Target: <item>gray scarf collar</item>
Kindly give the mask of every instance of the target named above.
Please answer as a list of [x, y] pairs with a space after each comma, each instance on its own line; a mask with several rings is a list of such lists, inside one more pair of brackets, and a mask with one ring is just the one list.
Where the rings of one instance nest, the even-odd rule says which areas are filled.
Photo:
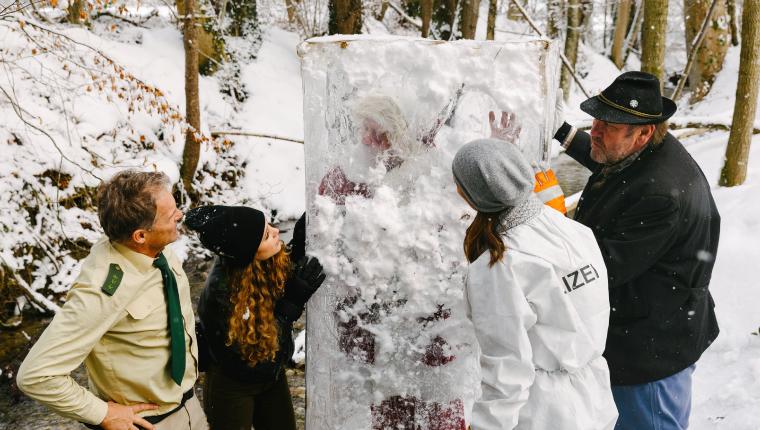
[[621, 160], [616, 163], [609, 165], [603, 167], [601, 171], [601, 175], [605, 177], [611, 176], [623, 170], [632, 164], [638, 158], [641, 153], [649, 147], [648, 144], [641, 149], [631, 154], [625, 158]]
[[537, 216], [541, 211], [543, 207], [543, 204], [532, 192], [528, 198], [517, 206], [504, 212], [501, 217], [500, 221], [499, 230], [501, 233], [505, 233], [510, 229], [522, 224]]
[[592, 188], [600, 188], [606, 181], [610, 177], [617, 174], [625, 169], [635, 162], [641, 154], [643, 152], [650, 146], [646, 144], [646, 146], [614, 164], [606, 165], [600, 170], [599, 180], [592, 185]]

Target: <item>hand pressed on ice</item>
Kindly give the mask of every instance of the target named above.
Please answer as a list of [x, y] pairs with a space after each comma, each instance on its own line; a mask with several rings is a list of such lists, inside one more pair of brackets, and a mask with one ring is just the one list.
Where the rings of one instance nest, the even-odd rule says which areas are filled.
[[295, 278], [298, 282], [290, 282], [286, 284], [285, 294], [284, 298], [289, 301], [297, 305], [303, 306], [322, 284], [326, 277], [323, 271], [323, 267], [315, 257], [311, 257], [305, 256], [296, 265], [294, 269]]
[[491, 130], [491, 138], [505, 141], [511, 143], [516, 143], [520, 133], [521, 127], [516, 119], [516, 114], [510, 112], [502, 111], [500, 120], [497, 123], [495, 112], [491, 111], [489, 113], [489, 122]]
[[144, 419], [137, 415], [140, 412], [157, 409], [159, 405], [151, 404], [137, 404], [129, 406], [122, 405], [114, 402], [108, 401], [108, 408], [106, 416], [99, 425], [105, 430], [138, 430], [137, 425], [146, 430], [154, 430], [154, 426]]

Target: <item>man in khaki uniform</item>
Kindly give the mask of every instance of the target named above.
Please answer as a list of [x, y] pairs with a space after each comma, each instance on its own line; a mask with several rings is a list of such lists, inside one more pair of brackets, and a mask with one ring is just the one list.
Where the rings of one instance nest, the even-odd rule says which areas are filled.
[[[197, 375], [198, 354], [189, 284], [179, 261], [166, 246], [179, 238], [177, 227], [182, 217], [169, 190], [169, 179], [162, 173], [123, 171], [101, 185], [98, 197], [99, 218], [106, 235], [94, 245], [69, 293], [66, 302], [28, 354], [17, 373], [17, 384], [22, 391], [62, 415], [79, 421], [91, 428], [117, 430], [208, 429], [206, 418], [193, 391]], [[84, 361], [88, 376], [90, 391], [78, 385], [69, 374]]]

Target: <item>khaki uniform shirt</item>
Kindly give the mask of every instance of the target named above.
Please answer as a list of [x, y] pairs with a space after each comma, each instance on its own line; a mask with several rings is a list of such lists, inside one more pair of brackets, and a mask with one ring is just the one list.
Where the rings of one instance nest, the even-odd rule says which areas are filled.
[[[50, 407], [63, 416], [91, 424], [99, 424], [106, 417], [108, 400], [124, 405], [140, 403], [155, 403], [160, 409], [145, 412], [140, 415], [156, 415], [163, 414], [177, 407], [185, 391], [192, 389], [197, 377], [198, 352], [188, 279], [175, 255], [167, 248], [164, 253], [176, 277], [185, 330], [186, 368], [180, 387], [170, 377], [170, 341], [166, 301], [161, 271], [153, 266], [154, 259], [111, 242], [105, 237], [96, 243], [83, 263], [81, 272], [68, 294], [67, 300], [22, 363], [17, 376], [18, 387], [30, 397]], [[111, 297], [101, 290], [113, 262], [123, 270], [123, 278]], [[69, 374], [84, 361], [87, 370], [90, 391], [78, 385]]]

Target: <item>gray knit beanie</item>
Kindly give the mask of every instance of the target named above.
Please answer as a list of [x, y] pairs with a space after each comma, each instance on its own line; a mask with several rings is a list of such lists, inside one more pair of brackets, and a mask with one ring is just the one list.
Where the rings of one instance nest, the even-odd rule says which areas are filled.
[[468, 143], [459, 149], [453, 160], [452, 169], [455, 181], [478, 212], [492, 213], [515, 207], [525, 201], [530, 195], [534, 188], [534, 177], [532, 168], [525, 159], [516, 145], [504, 141], [493, 139], [480, 139]]

